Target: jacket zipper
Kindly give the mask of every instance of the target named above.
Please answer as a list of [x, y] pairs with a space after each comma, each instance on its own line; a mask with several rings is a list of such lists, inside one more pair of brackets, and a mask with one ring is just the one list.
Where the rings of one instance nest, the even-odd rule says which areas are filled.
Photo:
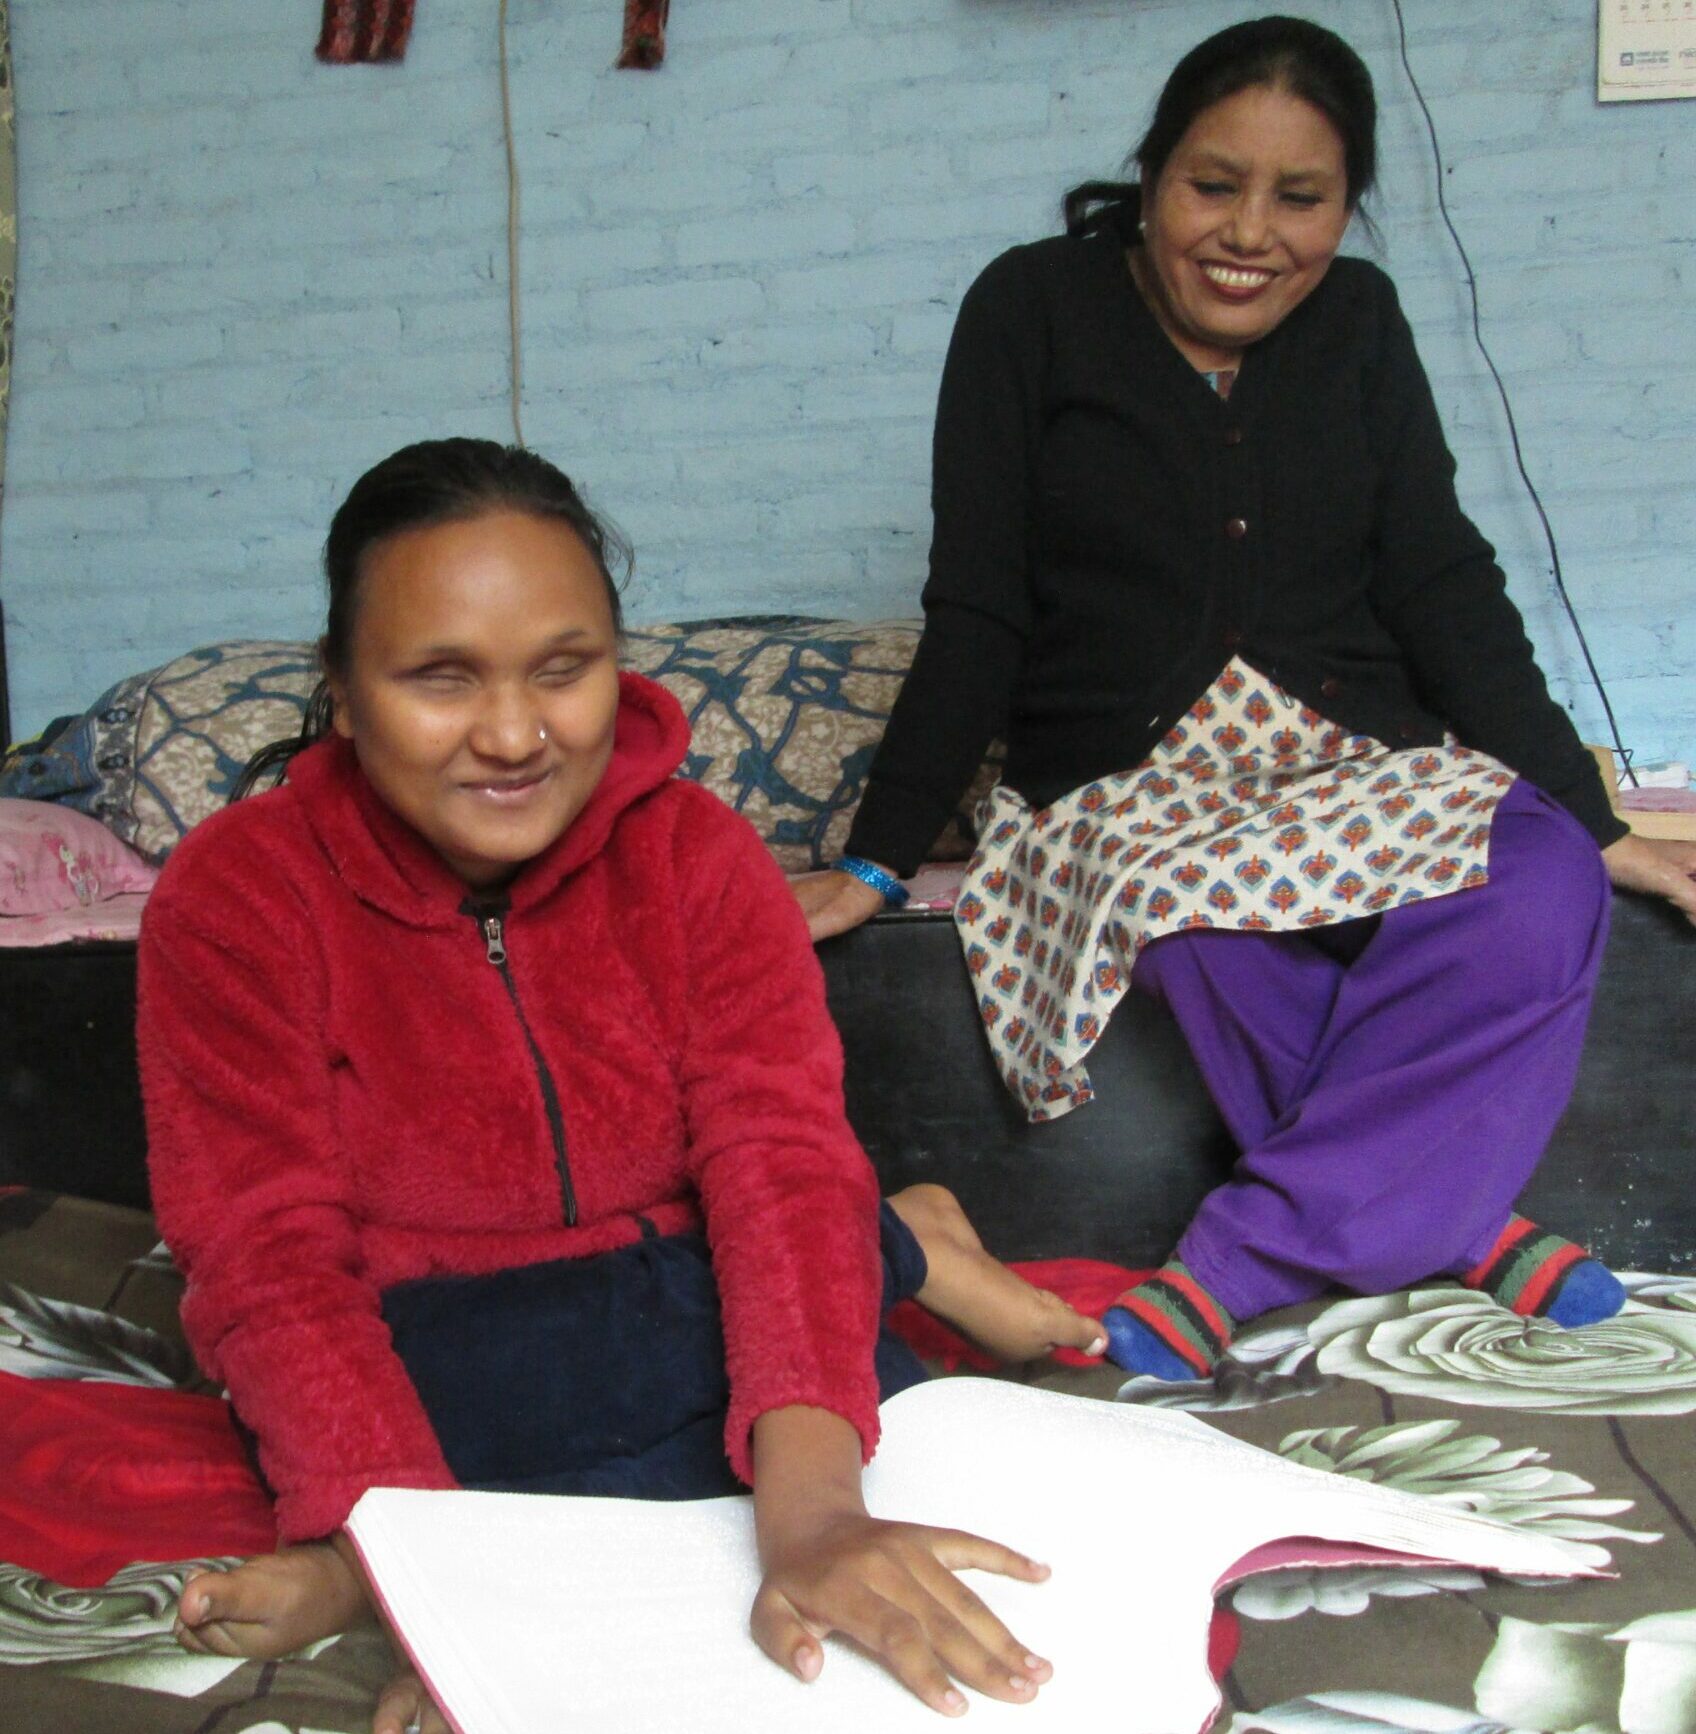
[[503, 925], [509, 908], [504, 900], [497, 902], [467, 900], [461, 911], [475, 919], [484, 940], [487, 962], [498, 970], [514, 1010], [533, 1061], [552, 1138], [565, 1224], [574, 1227], [577, 1220], [577, 1205], [569, 1165], [566, 1134], [555, 1083], [525, 1015], [509, 966]]

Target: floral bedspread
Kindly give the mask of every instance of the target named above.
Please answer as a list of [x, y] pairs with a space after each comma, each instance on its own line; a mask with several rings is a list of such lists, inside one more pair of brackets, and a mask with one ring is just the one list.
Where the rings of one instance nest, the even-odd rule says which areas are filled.
[[[1229, 1593], [1214, 1647], [1228, 1656], [1219, 1734], [1554, 1734], [1696, 1734], [1696, 1278], [1629, 1274], [1630, 1305], [1617, 1320], [1573, 1333], [1516, 1321], [1471, 1292], [1439, 1285], [1378, 1299], [1332, 1299], [1255, 1321], [1210, 1382], [1178, 1386], [1091, 1369], [1044, 1368], [1026, 1376], [1054, 1388], [1199, 1412], [1228, 1432], [1308, 1464], [1405, 1488], [1521, 1525], [1602, 1543], [1613, 1555], [1617, 1578], [1557, 1585], [1488, 1579], [1468, 1570], [1384, 1567], [1265, 1574]], [[43, 1734], [363, 1734], [390, 1658], [375, 1633], [357, 1633], [280, 1664], [236, 1663], [185, 1656], [170, 1638], [171, 1609], [191, 1560], [135, 1561], [94, 1589], [73, 1589], [0, 1562], [0, 1729]], [[175, 1329], [177, 1280], [144, 1214], [36, 1193], [0, 1193], [0, 1374], [203, 1390]], [[1103, 1489], [1104, 1520], [1123, 1519], [1127, 1571], [1136, 1571], [1136, 1486]], [[13, 1465], [0, 1421], [0, 1500]]]

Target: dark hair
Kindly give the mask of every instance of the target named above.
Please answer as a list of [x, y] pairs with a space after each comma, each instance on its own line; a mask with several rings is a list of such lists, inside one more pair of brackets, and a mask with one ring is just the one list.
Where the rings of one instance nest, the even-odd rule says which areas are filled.
[[[620, 533], [593, 514], [563, 470], [528, 449], [469, 437], [412, 443], [384, 459], [359, 478], [333, 517], [322, 557], [328, 586], [327, 623], [318, 648], [326, 674], [346, 674], [365, 558], [376, 545], [399, 533], [512, 510], [565, 524], [584, 542], [604, 580], [615, 632], [622, 634], [621, 600], [613, 566], [629, 571], [632, 553]], [[321, 679], [310, 698], [299, 735], [261, 748], [245, 766], [230, 799], [241, 799], [267, 778], [276, 776], [294, 755], [327, 733], [333, 720], [328, 681]]]
[[1355, 51], [1335, 33], [1309, 20], [1273, 15], [1230, 26], [1193, 47], [1176, 65], [1161, 92], [1148, 130], [1123, 165], [1137, 164], [1137, 183], [1094, 181], [1072, 188], [1063, 200], [1067, 233], [1076, 234], [1097, 226], [1106, 207], [1138, 198], [1141, 187], [1154, 185], [1181, 138], [1202, 112], [1242, 91], [1265, 86], [1284, 90], [1319, 109], [1335, 128], [1343, 145], [1347, 205], [1355, 211], [1377, 182], [1376, 101], [1370, 72]]

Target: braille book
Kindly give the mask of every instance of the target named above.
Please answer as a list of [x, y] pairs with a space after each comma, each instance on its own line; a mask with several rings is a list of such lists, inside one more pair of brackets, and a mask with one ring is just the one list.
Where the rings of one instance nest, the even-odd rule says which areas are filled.
[[[1609, 1558], [1599, 1546], [1521, 1531], [1420, 1497], [1288, 1462], [1178, 1412], [1072, 1397], [991, 1379], [945, 1378], [904, 1391], [883, 1407], [884, 1439], [865, 1479], [873, 1514], [977, 1531], [1052, 1565], [1052, 1577], [1034, 1586], [978, 1572], [969, 1581], [1022, 1642], [1054, 1663], [1054, 1675], [1030, 1704], [1009, 1705], [970, 1693], [970, 1725], [1044, 1734], [1191, 1734], [1210, 1725], [1220, 1700], [1206, 1657], [1215, 1594], [1250, 1573], [1276, 1566], [1353, 1564], [1392, 1556], [1552, 1578], [1603, 1573]], [[759, 1576], [749, 1498], [672, 1503], [469, 1492], [375, 1490], [362, 1497], [348, 1525], [392, 1623], [458, 1734], [630, 1734], [865, 1734], [935, 1734], [944, 1722], [854, 1647], [830, 1638], [821, 1677], [803, 1685], [762, 1655], [747, 1632]]]

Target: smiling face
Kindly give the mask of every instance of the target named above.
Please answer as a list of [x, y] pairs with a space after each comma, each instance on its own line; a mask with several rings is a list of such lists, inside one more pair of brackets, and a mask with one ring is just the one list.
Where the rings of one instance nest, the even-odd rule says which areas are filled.
[[1159, 322], [1192, 365], [1207, 369], [1236, 366], [1244, 349], [1269, 333], [1319, 284], [1335, 255], [1350, 219], [1343, 140], [1319, 109], [1279, 87], [1256, 85], [1204, 109], [1186, 130], [1143, 200], [1144, 246], [1132, 252], [1132, 273]]
[[473, 518], [404, 531], [374, 544], [363, 557], [346, 669], [330, 678], [337, 732], [352, 741], [363, 773], [386, 804], [419, 833], [470, 887], [483, 890], [500, 884], [561, 836], [585, 806], [610, 760], [618, 699], [617, 643], [606, 581], [584, 542], [562, 521], [501, 509]]

